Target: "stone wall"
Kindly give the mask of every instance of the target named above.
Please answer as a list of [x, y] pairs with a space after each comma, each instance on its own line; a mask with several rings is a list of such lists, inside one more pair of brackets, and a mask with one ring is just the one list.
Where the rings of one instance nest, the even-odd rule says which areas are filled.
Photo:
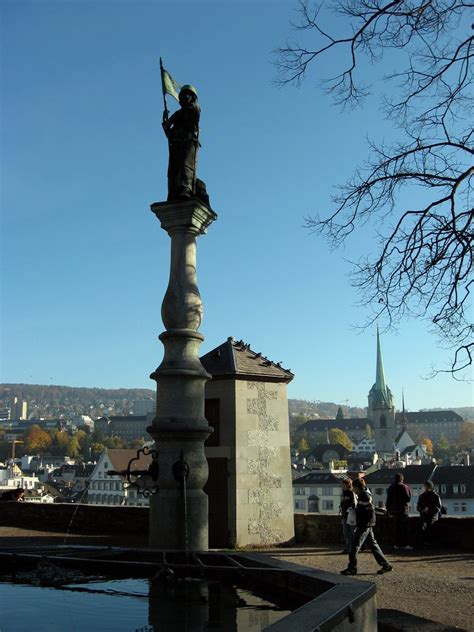
[[133, 535], [142, 534], [146, 540], [148, 536], [149, 509], [142, 507], [122, 507], [79, 504], [65, 504], [0, 502], [0, 526], [11, 526], [34, 530], [58, 532], [67, 532], [83, 534], [129, 534]]
[[[295, 514], [295, 543], [320, 546], [339, 545], [343, 548], [343, 541], [340, 515], [304, 514]], [[474, 550], [474, 542], [472, 535], [474, 528], [474, 517], [459, 517], [443, 516], [432, 528], [433, 541], [440, 546], [450, 548], [461, 548], [467, 550]], [[374, 530], [376, 538], [381, 545], [392, 545], [394, 541], [394, 524], [392, 520], [384, 516], [379, 516]], [[419, 542], [420, 530], [420, 520], [416, 517], [410, 517], [410, 543], [415, 545]]]
[[[148, 538], [149, 509], [140, 507], [120, 507], [65, 504], [50, 504], [3, 502], [0, 506], [0, 526], [17, 527], [34, 530], [65, 532], [69, 529], [71, 533], [80, 534], [141, 535], [146, 543]], [[295, 543], [319, 546], [343, 546], [340, 517], [335, 515], [295, 514]], [[474, 517], [457, 517], [445, 516], [434, 525], [433, 534], [440, 546], [448, 548], [459, 548], [474, 551], [474, 542], [472, 535], [474, 528]], [[382, 546], [393, 544], [393, 522], [385, 517], [379, 517], [375, 529], [376, 537]], [[410, 529], [413, 536], [412, 540], [414, 544], [419, 528], [419, 518], [410, 518]]]

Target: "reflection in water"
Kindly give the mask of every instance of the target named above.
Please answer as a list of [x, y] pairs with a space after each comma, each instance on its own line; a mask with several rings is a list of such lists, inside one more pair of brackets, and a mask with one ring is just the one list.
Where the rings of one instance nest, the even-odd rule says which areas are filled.
[[[178, 579], [168, 572], [160, 573], [151, 581], [144, 579], [110, 579], [86, 577], [68, 568], [67, 575], [61, 576], [61, 582], [47, 582], [34, 571], [18, 572], [15, 577], [0, 577], [2, 620], [10, 626], [2, 629], [18, 632], [63, 632], [68, 629], [79, 631], [101, 630], [101, 632], [230, 632], [258, 632], [290, 613], [244, 589], [216, 581], [190, 578]], [[18, 604], [28, 604], [28, 608], [22, 607], [18, 608]]]
[[151, 583], [149, 603], [149, 629], [161, 632], [200, 632], [221, 630], [225, 632], [260, 631], [272, 623], [287, 615], [289, 611], [280, 610], [277, 606], [256, 596], [249, 591], [216, 581], [188, 578], [175, 581], [161, 581]]

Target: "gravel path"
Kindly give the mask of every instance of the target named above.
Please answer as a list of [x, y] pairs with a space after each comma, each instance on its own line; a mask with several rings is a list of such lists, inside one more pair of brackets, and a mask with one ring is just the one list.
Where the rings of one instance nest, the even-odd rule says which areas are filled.
[[[360, 553], [358, 568], [361, 579], [375, 582], [377, 586], [377, 608], [392, 608], [465, 630], [474, 631], [474, 555], [457, 551], [417, 551], [395, 552], [385, 551], [390, 562], [394, 567], [394, 571], [382, 576], [375, 574], [379, 567], [370, 553]], [[273, 556], [288, 561], [336, 573], [347, 566], [347, 557], [335, 549], [295, 548], [284, 551], [280, 550], [272, 552]]]

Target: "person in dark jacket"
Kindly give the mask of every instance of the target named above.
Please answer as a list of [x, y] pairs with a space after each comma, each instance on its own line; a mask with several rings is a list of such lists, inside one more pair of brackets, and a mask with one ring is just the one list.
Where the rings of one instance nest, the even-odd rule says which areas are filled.
[[387, 489], [387, 495], [386, 506], [388, 514], [394, 518], [395, 522], [395, 543], [394, 548], [398, 549], [400, 548], [409, 549], [413, 548], [408, 545], [409, 535], [409, 503], [411, 499], [411, 490], [404, 482], [403, 474], [397, 472], [393, 484]]
[[430, 534], [432, 525], [438, 520], [441, 514], [442, 503], [439, 495], [434, 490], [434, 486], [432, 481], [425, 481], [424, 486], [425, 491], [418, 498], [417, 509], [420, 513], [422, 533], [422, 539], [425, 544], [430, 544]]
[[344, 575], [357, 575], [357, 555], [360, 550], [362, 545], [365, 542], [377, 562], [382, 567], [376, 572], [381, 575], [394, 569], [388, 562], [374, 537], [373, 529], [376, 519], [371, 492], [366, 487], [364, 479], [357, 479], [353, 481], [353, 489], [357, 496], [356, 517], [356, 528], [354, 532], [349, 553], [349, 560], [348, 567], [340, 573]]
[[345, 549], [341, 552], [348, 554], [349, 552], [353, 533], [355, 529], [355, 525], [349, 524], [347, 521], [350, 508], [355, 510], [356, 504], [356, 497], [352, 487], [352, 480], [348, 478], [342, 481], [342, 492], [340, 506], [340, 510], [342, 521], [343, 536], [345, 543]]

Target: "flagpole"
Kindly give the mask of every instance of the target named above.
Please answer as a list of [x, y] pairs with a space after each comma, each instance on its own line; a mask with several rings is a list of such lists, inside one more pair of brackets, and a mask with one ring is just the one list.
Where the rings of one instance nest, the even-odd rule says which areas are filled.
[[163, 99], [164, 103], [163, 122], [167, 121], [168, 119], [169, 112], [167, 108], [166, 97], [165, 89], [163, 81], [163, 70], [164, 70], [162, 62], [162, 58], [160, 56], [160, 72], [162, 87]]

